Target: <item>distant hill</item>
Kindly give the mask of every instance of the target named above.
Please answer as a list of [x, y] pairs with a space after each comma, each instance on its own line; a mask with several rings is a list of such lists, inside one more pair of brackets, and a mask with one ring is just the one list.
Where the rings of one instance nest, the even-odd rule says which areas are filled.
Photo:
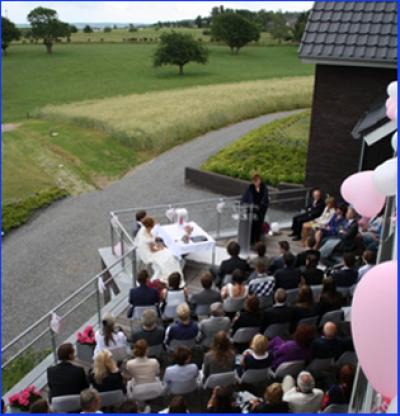
[[[80, 30], [81, 30], [87, 25], [91, 26], [93, 28], [103, 29], [106, 27], [112, 27], [116, 26], [118, 28], [128, 28], [129, 26], [132, 22], [128, 23], [124, 23], [104, 22], [69, 22], [70, 24], [75, 26]], [[30, 24], [26, 23], [17, 23], [16, 26], [21, 29], [25, 29], [30, 27]], [[150, 24], [140, 23], [134, 23], [132, 24], [136, 27], [145, 27], [150, 26]]]

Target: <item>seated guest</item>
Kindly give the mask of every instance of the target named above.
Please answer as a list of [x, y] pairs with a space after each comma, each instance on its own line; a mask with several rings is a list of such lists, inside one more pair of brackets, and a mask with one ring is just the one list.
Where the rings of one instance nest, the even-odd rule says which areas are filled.
[[264, 395], [264, 401], [256, 400], [252, 403], [252, 407], [250, 413], [288, 413], [290, 412], [288, 403], [285, 401], [283, 401], [283, 394], [282, 385], [279, 383], [271, 383], [266, 389]]
[[148, 309], [143, 312], [141, 325], [141, 329], [132, 333], [132, 340], [131, 338], [133, 344], [140, 339], [144, 339], [147, 343], [149, 347], [163, 344], [165, 337], [165, 331], [163, 327], [157, 325], [157, 313], [152, 309]]
[[257, 327], [261, 328], [264, 323], [264, 314], [260, 309], [260, 305], [259, 300], [254, 294], [246, 298], [244, 306], [244, 310], [240, 312], [232, 321], [232, 336], [239, 328], [252, 327]]
[[170, 344], [171, 340], [191, 340], [196, 338], [198, 333], [198, 328], [197, 323], [191, 320], [191, 315], [190, 310], [187, 304], [182, 304], [177, 307], [177, 321], [169, 326], [166, 331], [166, 336], [165, 341], [166, 345]]
[[201, 344], [206, 347], [210, 347], [211, 342], [216, 334], [220, 331], [227, 333], [229, 332], [231, 325], [230, 319], [226, 316], [221, 302], [215, 302], [210, 307], [210, 318], [202, 320], [199, 324], [199, 332], [198, 341], [201, 341]]
[[134, 345], [133, 350], [133, 356], [135, 357], [127, 361], [126, 366], [126, 370], [129, 375], [133, 378], [136, 384], [151, 383], [157, 381], [157, 377], [160, 372], [160, 367], [159, 363], [156, 359], [152, 358], [148, 358], [148, 345], [146, 341], [142, 339], [137, 341]]
[[177, 414], [189, 413], [187, 405], [185, 400], [183, 396], [176, 396], [171, 399], [167, 411], [167, 413], [179, 413]]
[[228, 298], [239, 299], [246, 298], [248, 294], [248, 288], [246, 285], [246, 278], [244, 274], [241, 270], [237, 269], [233, 271], [232, 278], [232, 282], [224, 286], [221, 291], [221, 295], [223, 300]]
[[104, 315], [102, 322], [102, 329], [95, 332], [96, 348], [95, 346], [94, 355], [95, 355], [104, 349], [108, 349], [112, 350], [113, 348], [124, 347], [128, 346], [127, 342], [127, 338], [122, 329], [115, 328], [115, 319], [110, 315]]
[[383, 212], [380, 212], [378, 215], [370, 219], [366, 225], [362, 227], [361, 233], [363, 241], [365, 248], [372, 251], [376, 253], [377, 252], [382, 231], [382, 216]]
[[212, 413], [241, 413], [240, 407], [236, 405], [233, 394], [233, 390], [227, 386], [218, 386], [213, 389], [211, 397], [207, 405], [207, 412]]
[[186, 382], [189, 384], [194, 383], [198, 376], [199, 371], [196, 364], [191, 363], [192, 355], [190, 349], [186, 347], [178, 347], [175, 352], [174, 357], [175, 364], [166, 368], [164, 376], [164, 382], [166, 385], [168, 391], [172, 387], [170, 386], [177, 382], [181, 383]]
[[339, 373], [338, 382], [330, 386], [324, 397], [322, 408], [329, 406], [331, 404], [348, 404], [350, 401], [353, 385], [355, 373], [355, 367], [351, 364], [345, 364], [340, 368]]
[[293, 239], [297, 241], [301, 239], [301, 233], [303, 224], [317, 218], [321, 216], [325, 207], [325, 204], [323, 199], [321, 189], [315, 189], [312, 193], [312, 200], [310, 204], [306, 208], [306, 212], [297, 215], [293, 218], [292, 225], [292, 232], [290, 235]]
[[161, 293], [161, 298], [163, 302], [162, 309], [163, 313], [166, 308], [170, 307], [174, 309], [179, 305], [187, 302], [188, 298], [188, 289], [181, 286], [183, 280], [179, 272], [174, 272], [168, 276], [168, 283], [167, 287]]
[[288, 242], [286, 241], [280, 241], [278, 242], [279, 250], [281, 254], [273, 259], [271, 266], [268, 269], [268, 274], [273, 275], [275, 271], [276, 271], [284, 267], [284, 263], [283, 258], [284, 254], [289, 253], [290, 253], [290, 246]]
[[339, 231], [343, 228], [346, 222], [346, 218], [347, 206], [346, 204], [339, 204], [335, 209], [335, 213], [331, 219], [326, 225], [321, 227], [316, 231], [315, 235], [316, 243], [315, 248], [319, 249], [325, 239], [333, 238], [338, 236]]
[[277, 270], [274, 275], [275, 279], [275, 288], [282, 288], [286, 290], [293, 289], [297, 288], [300, 282], [301, 275], [299, 270], [294, 267], [295, 263], [295, 256], [290, 253], [285, 253], [283, 257], [284, 263], [284, 268]]
[[270, 295], [273, 293], [275, 286], [275, 280], [273, 276], [268, 276], [266, 270], [265, 263], [259, 260], [256, 264], [256, 270], [250, 275], [250, 279], [248, 287], [250, 295], [251, 293], [259, 297], [265, 297]]
[[250, 268], [246, 260], [239, 257], [240, 251], [240, 246], [236, 241], [231, 241], [227, 246], [227, 251], [230, 256], [230, 258], [226, 260], [222, 261], [218, 271], [216, 285], [220, 287], [223, 283], [223, 280], [226, 275], [232, 275], [235, 270], [239, 270], [245, 275], [250, 272]]
[[321, 406], [324, 394], [322, 390], [315, 388], [315, 381], [312, 375], [306, 371], [301, 371], [297, 378], [297, 388], [293, 377], [289, 375], [285, 376], [282, 383], [283, 391], [284, 391], [283, 400], [287, 402], [292, 413], [317, 413]]
[[121, 413], [125, 414], [126, 413], [137, 414], [138, 412], [138, 406], [135, 400], [129, 399], [127, 399], [120, 405], [117, 412], [115, 413]]
[[102, 412], [101, 411], [101, 398], [99, 394], [96, 390], [92, 388], [89, 388], [84, 390], [80, 393], [80, 397], [81, 413], [104, 413]]
[[318, 314], [322, 316], [324, 314], [331, 311], [340, 309], [344, 304], [344, 299], [341, 293], [337, 291], [335, 282], [332, 277], [326, 277], [323, 281], [323, 286], [319, 302], [317, 309], [318, 310]]
[[222, 299], [219, 291], [212, 289], [213, 279], [211, 272], [203, 272], [201, 276], [201, 283], [203, 290], [197, 293], [192, 295], [190, 299], [190, 302], [194, 309], [198, 305], [210, 305], [216, 302], [221, 302]]
[[50, 413], [50, 409], [47, 400], [43, 399], [38, 399], [31, 404], [29, 408], [29, 413], [33, 414], [37, 413], [42, 414]]
[[121, 390], [125, 392], [126, 390], [124, 382], [121, 373], [118, 368], [117, 365], [113, 359], [112, 354], [106, 349], [96, 354], [94, 360], [93, 369], [89, 369], [89, 380], [91, 384], [96, 390], [100, 392], [104, 392], [116, 390]]
[[158, 305], [159, 301], [159, 292], [155, 289], [148, 286], [150, 278], [149, 273], [145, 270], [141, 270], [138, 274], [137, 280], [139, 284], [139, 287], [130, 289], [129, 298], [129, 302], [131, 306], [128, 312], [128, 318], [132, 318], [134, 309], [137, 306], [149, 306]]
[[203, 364], [203, 373], [204, 381], [212, 374], [234, 371], [235, 367], [235, 352], [233, 348], [232, 344], [226, 332], [220, 331], [215, 336], [209, 352], [205, 353]]
[[315, 336], [315, 328], [306, 324], [299, 324], [297, 327], [293, 335], [293, 340], [285, 341], [276, 335], [269, 343], [269, 352], [271, 352], [273, 357], [271, 368], [276, 371], [280, 364], [291, 361], [300, 360], [310, 361], [312, 357], [312, 351], [311, 346]]
[[271, 265], [271, 259], [267, 256], [266, 255], [266, 250], [267, 248], [265, 243], [260, 241], [256, 243], [255, 248], [256, 253], [257, 251], [257, 256], [249, 259], [249, 264], [252, 269], [256, 269], [256, 264], [261, 261], [264, 265], [266, 271]]
[[318, 264], [318, 260], [317, 256], [313, 254], [309, 254], [306, 259], [306, 265], [301, 267], [300, 268], [301, 277], [301, 281], [309, 286], [317, 285], [321, 285], [324, 277], [324, 272], [317, 268]]
[[64, 343], [58, 348], [57, 353], [60, 363], [47, 369], [47, 382], [49, 389], [49, 401], [54, 397], [79, 394], [82, 390], [86, 389], [89, 385], [83, 368], [73, 364], [75, 357], [75, 349], [71, 343]]
[[258, 334], [253, 337], [253, 338], [250, 344], [250, 348], [244, 351], [241, 360], [241, 365], [243, 370], [262, 369], [267, 369], [271, 366], [272, 362], [272, 355], [268, 351], [268, 339], [264, 335]]
[[298, 268], [306, 265], [306, 258], [310, 255], [315, 255], [317, 258], [317, 265], [320, 259], [320, 254], [319, 250], [315, 249], [316, 244], [316, 240], [314, 236], [311, 236], [307, 238], [306, 243], [306, 250], [303, 251], [299, 253], [296, 257], [296, 261], [295, 266]]
[[310, 317], [317, 315], [317, 311], [315, 305], [314, 306], [313, 294], [309, 286], [305, 285], [300, 285], [298, 297], [295, 305], [293, 308], [293, 312], [292, 329], [296, 329], [295, 328], [298, 322], [302, 319]]
[[146, 211], [142, 210], [141, 210], [137, 212], [135, 216], [135, 220], [132, 227], [132, 235], [134, 239], [142, 226], [142, 224], [141, 222], [147, 215]]
[[315, 339], [312, 344], [313, 358], [323, 359], [327, 358], [331, 358], [338, 359], [344, 350], [344, 342], [337, 337], [337, 327], [335, 323], [331, 322], [325, 323], [321, 337]]
[[283, 323], [290, 323], [293, 318], [293, 308], [286, 304], [286, 296], [287, 298], [286, 291], [283, 288], [277, 289], [274, 295], [274, 305], [266, 310], [264, 316], [264, 326], [267, 327], [272, 324]]
[[327, 225], [333, 216], [335, 212], [335, 199], [332, 197], [328, 197], [325, 202], [325, 207], [321, 215], [317, 218], [311, 221], [304, 223], [302, 227], [301, 238], [304, 245], [307, 239], [310, 235], [310, 233], [314, 233], [314, 230], [316, 230]]
[[337, 287], [350, 287], [354, 285], [357, 281], [358, 277], [358, 273], [356, 269], [355, 270], [356, 259], [353, 253], [344, 253], [343, 258], [344, 262], [344, 266], [340, 269], [332, 273], [332, 277]]
[[376, 253], [370, 250], [365, 250], [363, 253], [362, 257], [364, 265], [360, 267], [358, 271], [357, 282], [359, 282], [362, 278], [371, 268], [375, 266], [376, 262]]

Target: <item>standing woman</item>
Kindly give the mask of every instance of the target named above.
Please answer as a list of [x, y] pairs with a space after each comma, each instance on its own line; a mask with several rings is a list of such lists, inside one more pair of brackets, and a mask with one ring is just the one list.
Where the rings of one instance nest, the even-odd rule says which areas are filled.
[[244, 194], [241, 202], [245, 204], [251, 204], [253, 207], [253, 214], [251, 232], [251, 244], [255, 244], [260, 240], [262, 232], [262, 227], [269, 203], [268, 188], [262, 181], [260, 174], [254, 174], [252, 178], [252, 182]]

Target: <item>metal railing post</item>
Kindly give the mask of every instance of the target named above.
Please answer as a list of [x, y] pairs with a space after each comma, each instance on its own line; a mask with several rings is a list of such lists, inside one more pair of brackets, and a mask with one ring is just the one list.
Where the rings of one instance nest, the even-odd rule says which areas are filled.
[[[101, 327], [101, 320], [102, 322], [101, 313], [101, 306], [100, 293], [99, 288], [98, 281], [95, 281], [96, 302], [97, 306], [97, 310], [98, 324], [100, 329]], [[102, 279], [104, 277], [98, 277]]]
[[132, 253], [132, 262], [131, 266], [132, 270], [132, 287], [135, 288], [136, 288], [137, 284], [136, 279], [136, 269], [137, 265], [136, 256], [136, 250], [133, 250]]
[[[221, 220], [221, 213], [217, 208], [217, 223], [216, 238], [219, 239], [220, 237]], [[221, 199], [220, 202], [223, 202], [223, 199]]]
[[[123, 256], [125, 251], [123, 235], [123, 231], [121, 229], [120, 234], [120, 242], [121, 252], [121, 256]], [[125, 258], [122, 258], [122, 266], [125, 267]]]
[[112, 254], [115, 255], [115, 251], [114, 247], [115, 243], [114, 232], [114, 227], [112, 222], [112, 218], [111, 217], [110, 224], [110, 230], [111, 242], [111, 246]]
[[58, 359], [57, 356], [57, 350], [56, 335], [52, 329], [50, 327], [50, 334], [51, 338], [52, 350], [54, 360], [54, 364], [57, 364]]

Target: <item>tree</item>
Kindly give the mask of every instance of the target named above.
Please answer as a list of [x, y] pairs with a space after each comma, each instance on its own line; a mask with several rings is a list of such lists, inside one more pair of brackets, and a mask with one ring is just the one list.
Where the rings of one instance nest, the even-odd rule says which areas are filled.
[[70, 25], [70, 33], [78, 33], [78, 28], [74, 25]]
[[279, 44], [283, 40], [287, 40], [291, 39], [292, 35], [289, 26], [288, 28], [287, 22], [282, 12], [277, 12], [272, 15], [271, 27], [270, 32], [272, 37], [278, 40]]
[[43, 42], [46, 47], [47, 53], [51, 54], [53, 44], [58, 38], [67, 36], [70, 31], [69, 24], [60, 21], [56, 11], [51, 9], [41, 7], [37, 7], [28, 14], [27, 18], [30, 23], [33, 36], [38, 39], [43, 39]]
[[93, 30], [90, 25], [85, 25], [83, 29], [83, 32], [86, 33], [92, 33], [93, 31]]
[[241, 48], [250, 42], [259, 40], [260, 34], [260, 30], [256, 25], [240, 15], [235, 13], [224, 13], [214, 17], [212, 23], [212, 35], [217, 40], [224, 41], [231, 49], [232, 53], [238, 54], [240, 49]]
[[112, 31], [111, 27], [107, 26], [105, 28], [104, 26], [103, 32], [106, 33], [110, 33]]
[[203, 20], [201, 16], [200, 15], [195, 19], [195, 23], [198, 28], [202, 28], [203, 24]]
[[15, 26], [15, 24], [8, 19], [4, 17], [2, 17], [2, 49], [5, 55], [7, 53], [7, 49], [10, 43], [15, 40], [19, 40], [21, 33], [19, 29]]
[[134, 26], [135, 25], [131, 23], [130, 22], [128, 31], [131, 32], [136, 32], [137, 30], [138, 29]]
[[179, 68], [179, 74], [183, 76], [183, 66], [190, 62], [195, 62], [203, 64], [207, 62], [209, 53], [207, 48], [206, 48], [190, 34], [186, 34], [174, 32], [160, 34], [160, 43], [154, 55], [153, 65], [157, 67], [164, 65], [177, 65]]
[[303, 33], [310, 13], [309, 11], [305, 12], [302, 12], [299, 16], [295, 24], [293, 31], [293, 36], [295, 41], [300, 42], [302, 38]]

